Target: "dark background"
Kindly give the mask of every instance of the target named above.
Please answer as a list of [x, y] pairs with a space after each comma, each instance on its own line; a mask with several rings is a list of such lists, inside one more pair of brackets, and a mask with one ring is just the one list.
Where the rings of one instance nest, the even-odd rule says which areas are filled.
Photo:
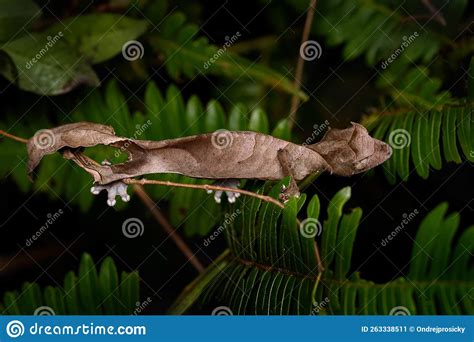
[[[186, 285], [193, 280], [197, 273], [149, 214], [138, 199], [133, 197], [126, 210], [117, 211], [106, 206], [104, 193], [95, 200], [91, 210], [85, 214], [72, 205], [66, 205], [61, 199], [55, 200], [41, 193], [21, 193], [10, 178], [1, 179], [0, 214], [0, 293], [20, 288], [23, 282], [35, 280], [44, 285], [59, 285], [68, 270], [77, 270], [80, 256], [83, 252], [90, 252], [96, 262], [110, 254], [122, 270], [139, 269], [141, 280], [141, 298], [152, 297], [153, 301], [146, 313], [163, 313]], [[352, 268], [361, 272], [364, 278], [378, 282], [385, 282], [403, 275], [411, 254], [413, 241], [418, 225], [427, 212], [443, 201], [449, 202], [449, 211], [461, 211], [461, 227], [465, 228], [472, 220], [472, 166], [465, 163], [460, 165], [448, 165], [440, 171], [431, 171], [429, 180], [422, 180], [414, 173], [407, 182], [396, 185], [389, 185], [380, 167], [368, 174], [345, 178], [323, 175], [305, 190], [308, 195], [319, 194], [324, 209], [328, 200], [343, 186], [352, 185], [352, 198], [346, 208], [360, 206], [364, 212], [363, 221], [355, 243]], [[271, 47], [247, 55], [250, 59], [271, 60], [270, 66], [280, 71], [295, 68], [304, 17], [282, 1], [268, 5], [263, 1], [252, 2], [228, 1], [223, 10], [219, 1], [201, 1], [197, 4], [184, 1], [174, 3], [188, 15], [190, 21], [201, 23], [206, 21], [201, 32], [219, 47], [225, 42], [225, 38], [240, 30], [245, 40], [282, 33], [277, 48]], [[313, 125], [328, 119], [333, 127], [345, 127], [349, 121], [359, 119], [377, 100], [373, 86], [364, 87], [354, 98], [353, 96], [376, 72], [360, 58], [350, 62], [343, 62], [340, 48], [324, 48], [323, 57], [316, 63], [305, 63], [304, 86], [311, 91], [317, 89], [315, 97], [303, 105], [298, 113], [299, 123], [294, 130], [295, 142], [301, 142], [311, 135]], [[8, 88], [0, 94], [0, 117], [11, 111], [21, 112], [39, 99], [38, 107], [46, 111], [54, 109], [53, 102], [65, 109], [70, 108], [84, 89], [76, 89], [70, 94], [56, 97], [44, 98], [8, 86], [8, 82], [1, 77], [0, 89]], [[196, 78], [183, 92], [186, 99], [191, 94], [198, 94], [203, 101], [219, 96], [216, 86], [226, 88], [231, 84], [221, 78]], [[289, 112], [290, 98], [274, 92], [262, 104], [274, 123]], [[143, 220], [146, 228], [144, 235], [136, 239], [128, 239], [119, 233], [124, 218], [136, 215]], [[45, 223], [47, 214], [56, 212], [59, 208], [65, 212], [51, 228], [28, 250], [23, 249], [25, 241]], [[403, 213], [409, 213], [416, 209], [421, 213], [388, 246], [380, 250], [380, 242], [401, 222]], [[226, 248], [222, 234], [205, 252], [197, 255], [206, 265]], [[48, 7], [60, 18], [68, 16], [73, 5], [53, 0]], [[240, 92], [240, 87], [253, 86], [237, 84], [226, 93], [228, 98], [242, 100], [252, 103], [257, 96], [245, 98]], [[104, 84], [112, 62], [94, 67]], [[185, 237], [192, 250], [202, 245], [203, 237]], [[155, 80], [161, 88], [172, 82], [164, 72]], [[463, 96], [466, 86], [461, 82], [452, 90], [455, 95]], [[130, 79], [127, 86], [133, 91], [141, 85], [140, 80]], [[459, 75], [454, 73], [444, 81], [446, 89]], [[159, 206], [166, 214], [168, 205], [163, 201]], [[0, 160], [13, 166], [19, 161]], [[334, 119], [327, 110], [338, 115]], [[458, 69], [467, 67], [468, 61]], [[323, 37], [317, 38], [324, 45]], [[228, 105], [224, 96], [221, 101]], [[158, 251], [148, 257], [153, 250]], [[246, 30], [241, 29], [247, 23]]]

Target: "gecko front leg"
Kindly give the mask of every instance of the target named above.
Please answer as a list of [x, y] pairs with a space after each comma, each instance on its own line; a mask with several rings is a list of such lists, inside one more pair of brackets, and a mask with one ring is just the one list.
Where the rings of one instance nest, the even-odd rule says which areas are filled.
[[[127, 192], [127, 184], [121, 181], [117, 181], [108, 184], [102, 185], [96, 185], [92, 186], [90, 190], [92, 194], [97, 195], [103, 190], [106, 190], [108, 194], [107, 204], [110, 206], [114, 206], [116, 203], [115, 199], [118, 194], [123, 202], [127, 202], [131, 199]], [[111, 165], [110, 161], [104, 160], [101, 165]]]
[[127, 185], [121, 181], [115, 182], [103, 185], [94, 185], [91, 189], [91, 194], [98, 195], [102, 190], [106, 190], [108, 194], [107, 204], [110, 206], [114, 206], [116, 203], [115, 199], [117, 195], [120, 196], [123, 202], [127, 202], [130, 200], [130, 196], [127, 193]]
[[292, 176], [288, 187], [283, 186], [281, 190], [280, 199], [285, 202], [292, 196], [300, 197], [299, 189], [297, 184], [295, 180], [294, 173], [289, 161], [289, 154], [288, 150], [284, 149], [280, 149], [277, 154], [283, 173], [285, 177]]
[[[233, 188], [237, 189], [240, 185], [240, 181], [236, 179], [224, 179], [226, 180], [221, 180], [216, 182], [214, 185], [225, 187]], [[240, 197], [240, 193], [233, 192], [229, 191], [225, 191], [229, 203], [235, 203], [236, 199]], [[217, 203], [221, 203], [221, 199], [223, 192], [224, 191], [216, 191], [214, 195], [214, 199]], [[214, 191], [212, 190], [208, 190], [207, 193], [210, 194]]]

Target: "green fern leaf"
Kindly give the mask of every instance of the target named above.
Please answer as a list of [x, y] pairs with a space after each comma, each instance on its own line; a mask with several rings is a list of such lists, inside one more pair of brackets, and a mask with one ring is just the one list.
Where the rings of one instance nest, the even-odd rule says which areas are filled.
[[119, 284], [117, 268], [110, 256], [101, 263], [99, 275], [90, 254], [83, 253], [80, 263], [78, 275], [71, 271], [66, 274], [63, 287], [48, 286], [42, 291], [37, 283], [25, 283], [20, 291], [8, 291], [3, 296], [3, 303], [0, 303], [0, 313], [4, 315], [29, 315], [38, 314], [61, 315], [79, 315], [90, 314], [95, 315], [106, 314], [110, 315], [133, 314], [139, 300], [139, 279], [136, 272], [123, 272]]
[[239, 31], [221, 48], [210, 44], [206, 38], [198, 36], [199, 28], [193, 24], [187, 24], [184, 14], [180, 12], [174, 12], [164, 19], [160, 26], [160, 33], [151, 39], [151, 44], [158, 52], [163, 54], [166, 59], [164, 66], [170, 76], [176, 79], [182, 74], [191, 79], [196, 75], [209, 73], [222, 75], [234, 79], [245, 77], [253, 79], [271, 87], [299, 97], [303, 100], [307, 100], [308, 96], [302, 91], [295, 87], [292, 81], [281, 74], [259, 63], [252, 62], [229, 51], [227, 45], [240, 37]]
[[[413, 255], [406, 278], [400, 278], [384, 284], [377, 284], [361, 278], [357, 272], [350, 272], [353, 247], [363, 210], [357, 208], [346, 214], [342, 214], [344, 205], [350, 199], [350, 188], [343, 188], [331, 200], [327, 209], [328, 218], [324, 221], [321, 256], [325, 269], [320, 279], [314, 249], [314, 235], [308, 238], [305, 225], [319, 219], [319, 198], [315, 195], [309, 203], [307, 210], [308, 217], [298, 227], [296, 219], [300, 208], [298, 200], [294, 198], [288, 202], [283, 210], [268, 203], [258, 203], [248, 198], [239, 200], [241, 214], [225, 229], [229, 248], [205, 272], [186, 288], [170, 310], [172, 314], [181, 314], [195, 309], [206, 310], [211, 302], [221, 305], [215, 310], [224, 308], [235, 314], [281, 315], [292, 314], [367, 314], [376, 315], [397, 314], [397, 309], [409, 314], [472, 314], [474, 307], [468, 296], [473, 287], [472, 251], [474, 247], [474, 227], [468, 228], [459, 239], [454, 239], [459, 225], [459, 213], [454, 213], [445, 218], [447, 205], [441, 204], [426, 216], [421, 224], [414, 243]], [[279, 184], [270, 193], [273, 197]]]

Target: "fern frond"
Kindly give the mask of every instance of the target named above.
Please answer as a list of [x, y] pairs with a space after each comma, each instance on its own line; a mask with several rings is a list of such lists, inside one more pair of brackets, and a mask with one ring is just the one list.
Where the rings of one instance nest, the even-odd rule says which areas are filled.
[[[448, 36], [466, 9], [466, 2], [446, 4], [441, 11], [446, 17], [449, 28], [443, 28], [435, 22], [420, 29], [420, 24], [411, 17], [412, 13], [428, 12], [424, 8], [414, 4], [382, 0], [336, 0], [318, 4], [321, 20], [315, 20], [316, 25], [315, 32], [326, 36], [328, 44], [333, 46], [344, 44], [343, 59], [350, 60], [364, 54], [368, 64], [373, 65], [389, 57], [399, 48], [403, 48], [403, 53], [399, 54], [394, 62], [389, 65], [385, 76], [391, 81], [402, 75], [413, 63], [420, 62], [426, 64], [432, 61], [442, 46], [452, 44]], [[416, 32], [418, 36], [414, 41], [409, 41], [409, 44], [402, 44]]]
[[189, 78], [202, 74], [214, 74], [226, 76], [233, 79], [248, 78], [255, 80], [276, 89], [299, 97], [303, 100], [307, 100], [308, 96], [294, 85], [292, 81], [282, 74], [257, 62], [250, 61], [228, 50], [231, 45], [242, 36], [239, 31], [220, 48], [209, 43], [207, 38], [199, 36], [199, 29], [197, 25], [187, 23], [184, 14], [180, 12], [175, 12], [165, 18], [160, 25], [160, 33], [151, 39], [151, 44], [158, 52], [163, 54], [165, 58], [164, 66], [170, 76], [176, 79], [182, 74]]
[[[429, 70], [425, 67], [416, 67], [407, 71], [405, 75], [393, 84], [388, 90], [394, 103], [398, 106], [424, 110], [441, 110], [444, 106], [457, 104], [457, 101], [451, 97], [450, 92], [441, 90], [442, 83], [440, 79], [435, 78], [429, 75]], [[381, 79], [385, 78], [382, 74]]]
[[460, 164], [463, 160], [474, 161], [474, 145], [473, 114], [474, 108], [471, 103], [455, 107], [445, 107], [440, 111], [430, 111], [418, 112], [412, 111], [403, 114], [382, 116], [371, 122], [369, 129], [375, 138], [388, 142], [393, 148], [393, 155], [383, 166], [386, 175], [390, 182], [394, 183], [398, 176], [405, 182], [414, 171], [425, 180], [429, 175], [430, 167], [439, 171], [444, 162], [454, 162]]
[[[296, 218], [306, 198], [290, 200], [284, 210], [252, 198], [245, 198], [240, 201], [241, 214], [225, 229], [229, 248], [206, 272], [188, 286], [172, 307], [171, 312], [177, 315], [195, 309], [208, 310], [211, 304], [225, 305], [235, 314], [373, 314], [389, 314], [393, 308], [403, 307], [413, 314], [472, 314], [474, 310], [473, 301], [469, 296], [474, 286], [474, 270], [472, 266], [472, 250], [474, 246], [474, 227], [467, 228], [457, 241], [453, 238], [459, 226], [459, 216], [456, 212], [445, 218], [447, 204], [441, 204], [426, 216], [421, 225], [415, 240], [408, 276], [383, 284], [376, 284], [369, 280], [361, 279], [358, 273], [350, 271], [353, 247], [362, 214], [360, 207], [343, 214], [344, 208], [351, 195], [351, 188], [343, 188], [333, 198], [328, 205], [326, 218], [322, 226], [321, 256], [325, 270], [319, 276], [314, 248], [314, 236], [308, 238], [304, 227], [310, 222], [315, 226], [315, 235], [321, 232], [319, 222], [319, 199], [314, 195], [307, 207], [307, 218], [298, 227]], [[274, 196], [280, 188], [276, 187], [271, 192]]]
[[133, 314], [139, 302], [139, 277], [137, 272], [124, 272], [119, 276], [115, 263], [110, 256], [104, 259], [98, 272], [90, 254], [84, 253], [81, 259], [78, 273], [70, 272], [66, 274], [63, 287], [56, 287], [48, 286], [43, 289], [36, 283], [25, 283], [20, 291], [10, 291], [5, 293], [3, 297], [3, 303], [0, 303], [0, 314], [5, 315], [27, 315], [40, 314], [36, 311], [46, 308], [48, 314], [61, 315], [99, 315], [103, 314], [108, 315]]

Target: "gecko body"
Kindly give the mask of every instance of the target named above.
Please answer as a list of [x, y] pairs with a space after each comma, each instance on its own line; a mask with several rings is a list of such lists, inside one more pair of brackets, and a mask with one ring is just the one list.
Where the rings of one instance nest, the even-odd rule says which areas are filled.
[[[117, 194], [126, 202], [129, 198], [126, 192], [126, 185], [120, 180], [156, 173], [175, 173], [190, 177], [220, 180], [239, 179], [278, 180], [291, 175], [290, 185], [285, 190], [284, 199], [299, 193], [296, 181], [301, 180], [312, 174], [327, 171], [338, 176], [348, 176], [368, 170], [382, 163], [391, 156], [392, 151], [389, 145], [372, 137], [362, 125], [354, 123], [347, 129], [329, 129], [320, 142], [309, 145], [299, 145], [258, 132], [219, 130], [212, 133], [158, 141], [130, 139], [116, 136], [111, 127], [93, 123], [82, 122], [60, 126], [49, 130], [54, 142], [52, 146], [38, 148], [37, 141], [34, 137], [28, 141], [29, 165], [30, 174], [45, 155], [61, 150], [65, 158], [70, 159], [92, 175], [96, 184], [91, 190], [95, 194], [105, 189], [109, 194], [108, 205], [114, 205]], [[78, 152], [79, 148], [89, 147], [98, 145], [111, 145], [129, 154], [127, 162], [116, 164], [105, 163], [99, 164]], [[229, 201], [235, 201], [235, 196], [228, 192]], [[216, 200], [220, 200], [221, 193], [216, 193]]]

